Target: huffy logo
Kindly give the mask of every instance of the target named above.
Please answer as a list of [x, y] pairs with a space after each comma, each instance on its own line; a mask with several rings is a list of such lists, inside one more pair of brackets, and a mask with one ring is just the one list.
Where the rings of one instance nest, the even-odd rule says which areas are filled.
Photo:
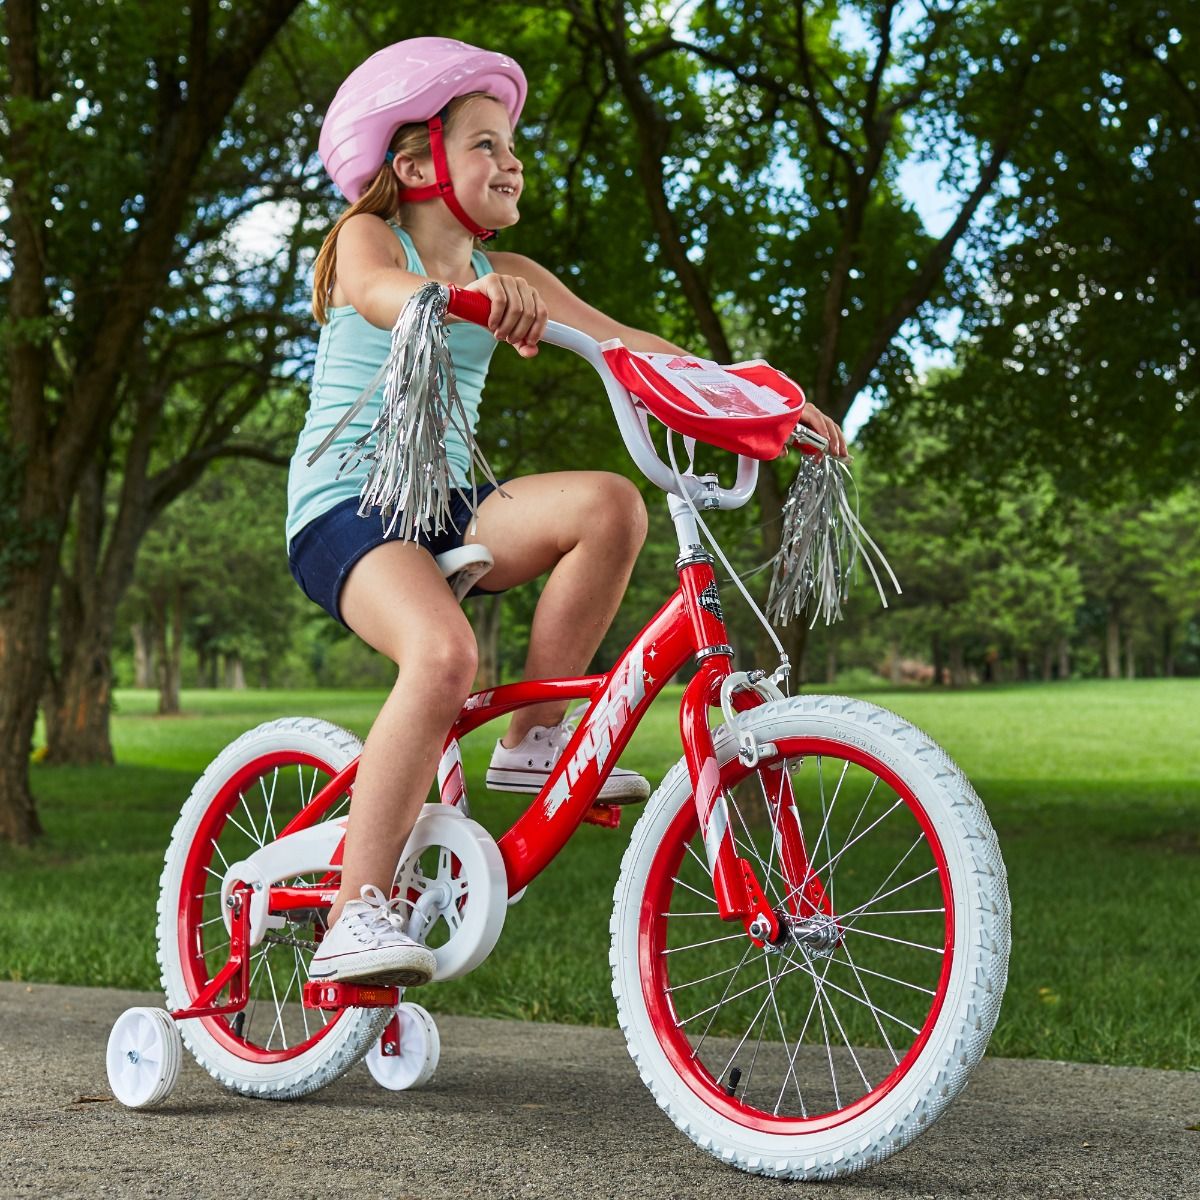
[[468, 710], [472, 710], [485, 707], [491, 703], [493, 692], [489, 690], [469, 697], [464, 707]]
[[586, 718], [581, 742], [548, 794], [545, 803], [546, 819], [553, 818], [585, 770], [593, 761], [598, 769], [604, 765], [611, 754], [614, 736], [630, 720], [631, 714], [645, 697], [645, 677], [643, 669], [643, 644], [639, 641], [631, 651], [622, 669], [614, 678], [596, 706]]

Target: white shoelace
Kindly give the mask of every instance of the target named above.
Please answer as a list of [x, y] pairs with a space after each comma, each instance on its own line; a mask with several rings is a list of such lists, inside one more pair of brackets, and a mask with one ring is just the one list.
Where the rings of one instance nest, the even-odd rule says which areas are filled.
[[408, 941], [406, 916], [401, 912], [401, 906], [407, 906], [407, 901], [401, 896], [389, 899], [382, 891], [373, 885], [364, 885], [360, 891], [360, 903], [367, 905], [367, 911], [357, 910], [351, 914], [360, 924], [364, 933], [370, 935], [378, 943], [381, 938], [391, 941], [396, 933]]

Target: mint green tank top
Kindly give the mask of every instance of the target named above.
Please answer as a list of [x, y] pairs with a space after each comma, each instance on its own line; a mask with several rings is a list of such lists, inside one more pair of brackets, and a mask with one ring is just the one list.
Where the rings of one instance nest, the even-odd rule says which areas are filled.
[[[338, 475], [342, 452], [369, 430], [379, 414], [383, 385], [311, 468], [307, 459], [368, 385], [390, 352], [391, 332], [372, 325], [350, 305], [328, 308], [328, 322], [321, 328], [307, 415], [289, 468], [286, 534], [288, 544], [306, 524], [345, 500], [359, 496], [370, 465], [362, 462]], [[497, 343], [487, 330], [465, 321], [448, 326], [448, 342], [460, 395], [474, 432], [489, 362]], [[447, 455], [452, 481], [459, 487], [468, 487], [468, 454], [461, 435], [451, 429], [447, 435]], [[422, 275], [426, 274], [409, 233], [391, 225], [405, 249], [409, 271]], [[485, 254], [477, 250], [471, 256], [477, 278], [492, 271]]]

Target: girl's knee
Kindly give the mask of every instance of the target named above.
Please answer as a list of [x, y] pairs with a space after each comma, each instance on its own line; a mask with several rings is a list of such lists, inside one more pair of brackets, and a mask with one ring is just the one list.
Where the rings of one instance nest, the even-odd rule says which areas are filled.
[[629, 479], [615, 474], [601, 473], [599, 483], [600, 498], [595, 510], [600, 519], [596, 522], [608, 539], [623, 541], [634, 551], [640, 550], [646, 539], [648, 531], [648, 517], [645, 503], [639, 490]]
[[474, 635], [464, 619], [465, 630], [431, 639], [415, 654], [402, 657], [398, 664], [399, 672], [397, 686], [420, 687], [432, 706], [443, 707], [452, 714], [456, 713], [471, 691], [478, 670], [478, 650]]

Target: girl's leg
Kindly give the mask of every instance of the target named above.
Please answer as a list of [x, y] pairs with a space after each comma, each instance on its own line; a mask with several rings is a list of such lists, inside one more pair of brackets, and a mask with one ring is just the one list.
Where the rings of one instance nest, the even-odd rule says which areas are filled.
[[[464, 541], [484, 543], [493, 554], [495, 566], [481, 582], [484, 588], [496, 590], [511, 588], [550, 571], [535, 612], [525, 670], [525, 679], [583, 674], [618, 609], [647, 530], [646, 508], [636, 487], [626, 478], [606, 472], [560, 472], [515, 479], [503, 485], [511, 500], [493, 492], [480, 505], [477, 527]], [[558, 701], [515, 711], [502, 742], [507, 746], [517, 745], [534, 725], [552, 726], [562, 719], [567, 705]]]
[[397, 862], [434, 779], [444, 740], [469, 693], [477, 666], [476, 644], [471, 627], [427, 550], [413, 543], [391, 542], [371, 550], [352, 569], [340, 595], [342, 617], [355, 633], [398, 665], [397, 678], [366, 739], [353, 791], [339, 892], [328, 918], [332, 926], [347, 899], [357, 899], [362, 885], [372, 884], [389, 895]]

